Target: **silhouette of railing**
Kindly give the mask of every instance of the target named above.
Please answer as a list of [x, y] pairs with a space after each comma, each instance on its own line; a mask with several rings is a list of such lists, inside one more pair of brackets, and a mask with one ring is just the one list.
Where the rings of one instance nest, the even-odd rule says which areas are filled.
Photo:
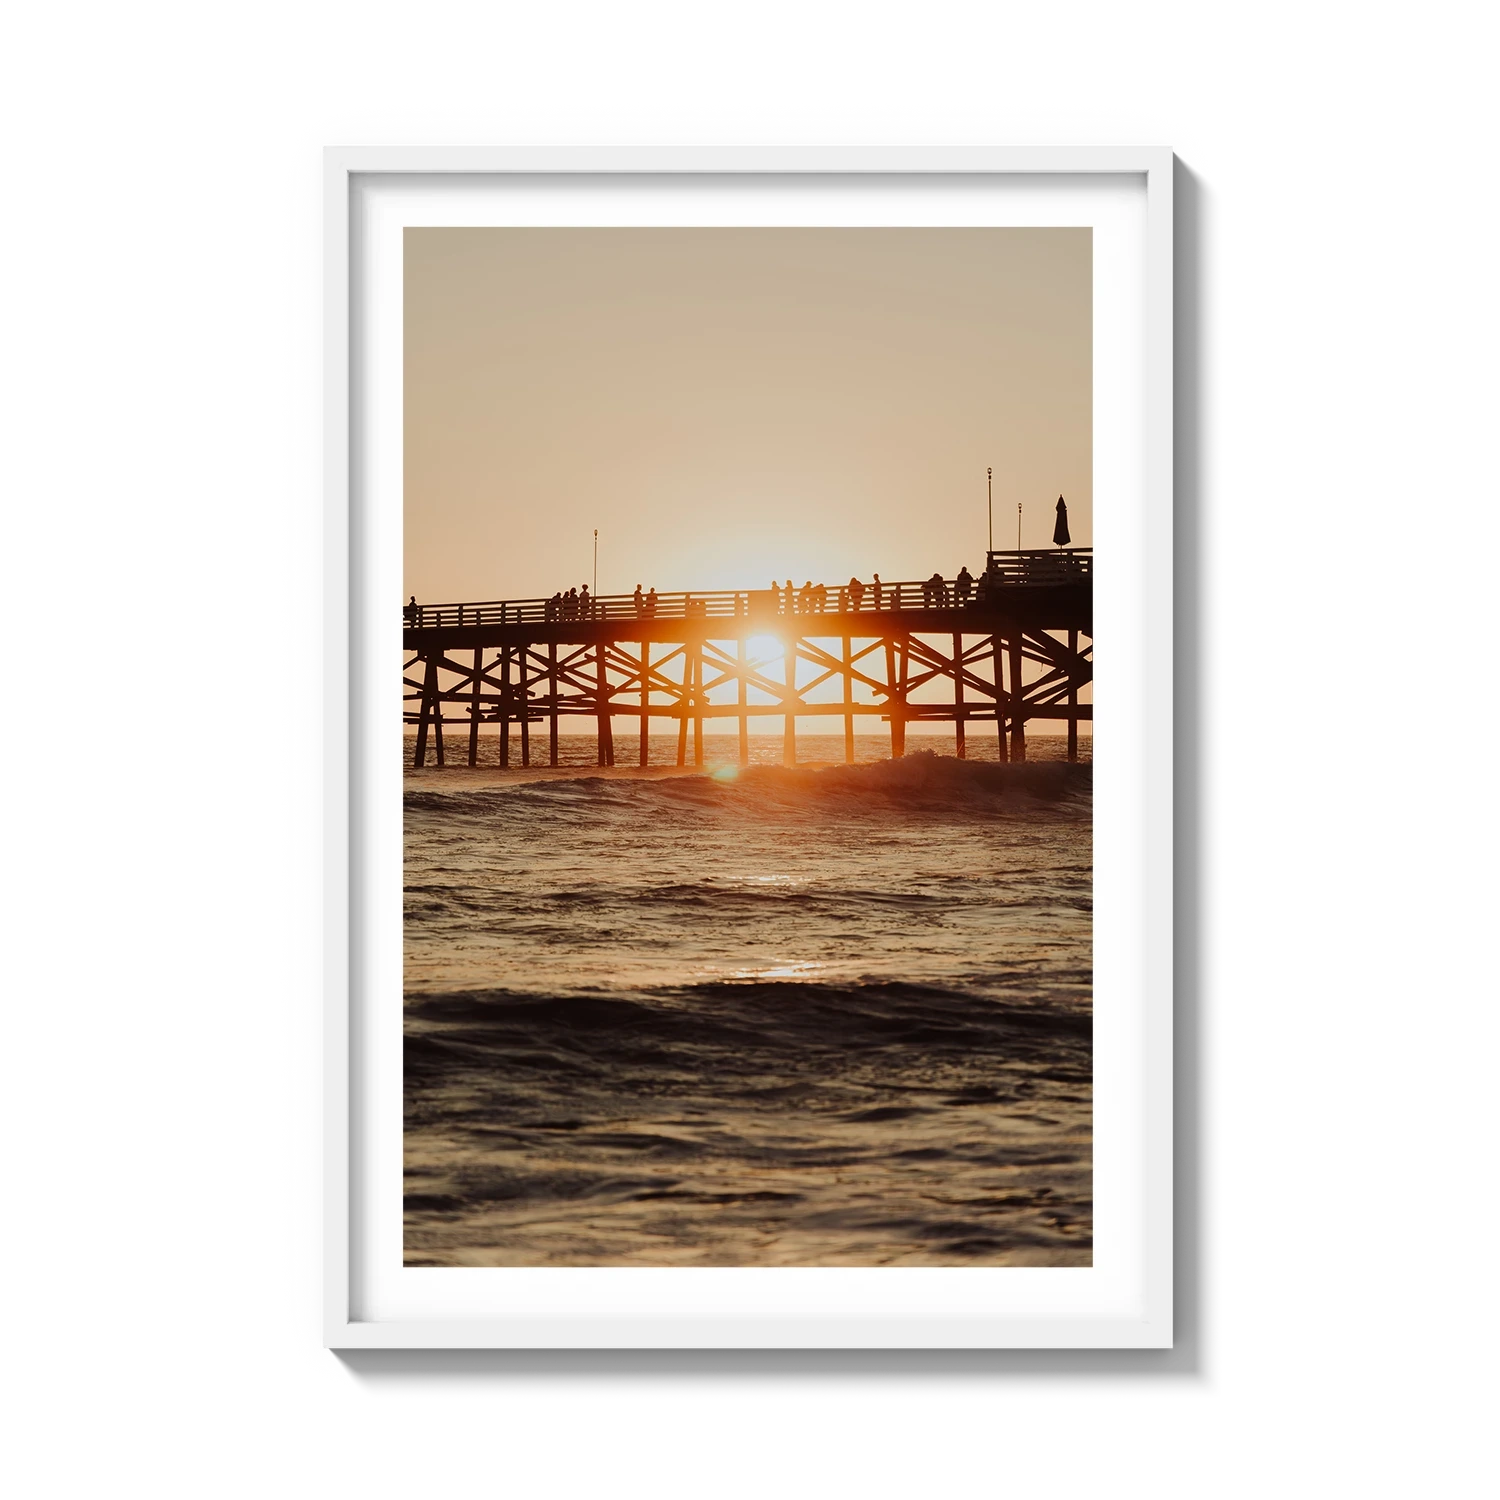
[[860, 592], [844, 584], [771, 589], [675, 592], [637, 599], [634, 594], [592, 596], [584, 606], [546, 598], [462, 603], [408, 605], [403, 612], [407, 627], [426, 628], [654, 619], [809, 617], [819, 615], [921, 610], [950, 612], [981, 606], [1014, 587], [1090, 584], [1093, 576], [1091, 548], [990, 552], [990, 569], [962, 593], [954, 579], [867, 583]]

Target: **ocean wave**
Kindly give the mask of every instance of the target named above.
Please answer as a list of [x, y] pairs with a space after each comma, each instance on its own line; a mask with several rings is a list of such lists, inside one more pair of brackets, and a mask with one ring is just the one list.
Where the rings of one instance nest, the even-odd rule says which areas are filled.
[[405, 789], [405, 807], [414, 812], [466, 813], [518, 812], [544, 808], [555, 815], [597, 815], [601, 808], [641, 809], [672, 807], [732, 810], [815, 804], [937, 810], [1011, 801], [1086, 807], [1092, 788], [1092, 764], [1059, 762], [1009, 763], [966, 761], [924, 750], [899, 759], [856, 765], [810, 768], [755, 766], [653, 776], [604, 775], [516, 781], [479, 787], [457, 780], [448, 785], [429, 783]]
[[503, 989], [407, 995], [407, 1070], [416, 1077], [469, 1062], [489, 1064], [502, 1054], [513, 1059], [533, 1054], [551, 1064], [566, 1058], [594, 1058], [609, 1065], [659, 1063], [705, 1050], [743, 1055], [767, 1052], [851, 1052], [905, 1048], [970, 1055], [1001, 1047], [1012, 1060], [1038, 1048], [1049, 1056], [1089, 1044], [1093, 1025], [1086, 1001], [1053, 992], [1001, 998], [971, 990], [889, 981], [850, 984], [752, 980], [719, 980], [630, 993], [532, 993]]

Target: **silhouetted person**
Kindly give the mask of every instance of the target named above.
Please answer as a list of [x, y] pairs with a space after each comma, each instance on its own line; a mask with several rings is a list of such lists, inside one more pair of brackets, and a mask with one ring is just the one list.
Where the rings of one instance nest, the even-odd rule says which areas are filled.
[[638, 618], [643, 616], [644, 610], [644, 598], [641, 586], [639, 582], [635, 587], [633, 595], [633, 603], [635, 613]]
[[658, 605], [658, 600], [657, 591], [653, 587], [646, 596], [645, 603], [645, 608], [648, 619], [656, 616]]
[[873, 598], [872, 608], [878, 612], [882, 607], [883, 586], [879, 574], [874, 572], [871, 586]]
[[419, 617], [419, 610], [415, 599], [415, 595], [412, 595], [407, 606], [403, 609], [403, 617], [407, 623], [415, 623]]
[[973, 590], [974, 580], [966, 567], [962, 567], [955, 580], [954, 589], [955, 600], [961, 606], [966, 605]]
[[856, 612], [860, 610], [865, 590], [863, 583], [856, 577], [852, 577], [848, 585], [848, 596], [852, 610]]
[[589, 594], [588, 585], [583, 585], [578, 593], [580, 618], [585, 619], [591, 618], [592, 601]]
[[785, 614], [790, 615], [796, 613], [796, 603], [795, 588], [793, 580], [789, 578], [786, 583], [785, 596]]

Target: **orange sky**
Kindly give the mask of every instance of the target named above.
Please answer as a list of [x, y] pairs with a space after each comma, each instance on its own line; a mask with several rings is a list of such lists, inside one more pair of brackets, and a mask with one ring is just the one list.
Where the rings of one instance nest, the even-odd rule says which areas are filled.
[[915, 578], [982, 567], [986, 539], [985, 466], [995, 466], [995, 545], [1015, 546], [1017, 501], [1025, 502], [1024, 544], [1050, 546], [1056, 496], [1067, 495], [1074, 544], [1091, 543], [1091, 232], [1087, 229], [407, 229], [405, 233], [405, 590], [426, 602], [542, 596], [590, 581], [592, 532], [598, 526], [600, 592], [764, 587], [776, 579]]

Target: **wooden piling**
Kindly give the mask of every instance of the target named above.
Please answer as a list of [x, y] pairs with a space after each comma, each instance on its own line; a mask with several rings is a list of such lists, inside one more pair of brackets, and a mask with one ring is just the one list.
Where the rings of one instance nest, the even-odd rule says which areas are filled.
[[418, 719], [416, 743], [413, 763], [416, 768], [421, 768], [425, 765], [426, 753], [433, 707], [436, 701], [437, 687], [437, 668], [435, 658], [429, 655], [426, 659], [422, 694]]
[[1070, 762], [1076, 762], [1078, 758], [1078, 688], [1077, 655], [1078, 633], [1076, 629], [1069, 629], [1068, 634], [1068, 647], [1070, 654], [1068, 703], [1070, 711], [1067, 728], [1067, 757]]
[[896, 695], [896, 662], [894, 638], [888, 634], [884, 637], [884, 648], [886, 664], [887, 703], [891, 741], [891, 758], [898, 758], [904, 751], [904, 739], [899, 724], [898, 701]]
[[607, 672], [606, 643], [601, 637], [596, 646], [596, 686], [597, 764], [602, 767], [613, 765], [612, 723]]
[[518, 660], [521, 747], [523, 768], [531, 765], [529, 730], [530, 726], [529, 701], [529, 644], [524, 643], [519, 647]]
[[480, 727], [480, 703], [483, 651], [481, 647], [476, 647], [473, 654], [473, 680], [471, 698], [468, 755], [468, 766], [475, 767], [478, 763], [479, 733]]
[[998, 759], [1002, 764], [1008, 761], [1006, 699], [1003, 666], [1003, 637], [997, 633], [991, 636], [998, 749]]
[[558, 668], [556, 642], [549, 642], [548, 669], [548, 683], [550, 706], [549, 745], [549, 766], [556, 767], [559, 763]]
[[737, 640], [737, 660], [739, 664], [738, 688], [737, 699], [741, 711], [738, 717], [739, 740], [738, 745], [738, 762], [741, 767], [746, 767], [749, 763], [747, 697], [747, 686], [745, 674], [747, 655], [747, 642], [742, 634]]
[[796, 766], [796, 676], [797, 670], [796, 635], [794, 630], [787, 638], [784, 654], [785, 684], [784, 701], [784, 733], [783, 762], [786, 767]]
[[1022, 640], [1021, 632], [1018, 628], [1009, 638], [1011, 697], [1011, 760], [1018, 763], [1026, 760], [1026, 754]]
[[903, 632], [898, 643], [899, 673], [899, 697], [900, 711], [898, 743], [896, 753], [897, 757], [904, 757], [905, 751], [907, 716], [907, 701], [910, 679], [910, 637]]
[[850, 765], [855, 761], [854, 738], [852, 637], [847, 633], [842, 637], [844, 667], [843, 674], [846, 711], [844, 717], [845, 763]]
[[640, 696], [641, 701], [640, 724], [640, 739], [638, 753], [638, 765], [645, 768], [649, 762], [649, 751], [650, 655], [650, 643], [644, 639], [641, 644], [641, 673]]
[[503, 769], [510, 766], [510, 717], [511, 713], [510, 686], [510, 673], [511, 649], [508, 645], [501, 648], [500, 666], [501, 674], [500, 731], [500, 764]]
[[703, 717], [702, 709], [704, 701], [703, 684], [703, 659], [701, 642], [693, 646], [693, 675], [694, 681], [693, 704], [696, 710], [693, 723], [694, 735], [694, 765], [700, 767], [704, 765]]
[[956, 632], [953, 636], [954, 688], [956, 758], [966, 759], [963, 674], [963, 635]]

